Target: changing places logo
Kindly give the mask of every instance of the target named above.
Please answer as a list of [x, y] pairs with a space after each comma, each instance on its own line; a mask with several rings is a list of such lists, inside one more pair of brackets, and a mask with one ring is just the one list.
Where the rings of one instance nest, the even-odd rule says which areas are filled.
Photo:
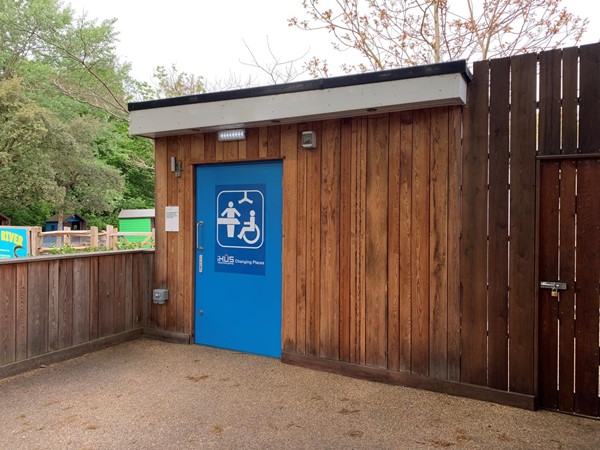
[[217, 264], [222, 265], [226, 265], [230, 266], [234, 265], [234, 257], [227, 254], [223, 255], [217, 255]]

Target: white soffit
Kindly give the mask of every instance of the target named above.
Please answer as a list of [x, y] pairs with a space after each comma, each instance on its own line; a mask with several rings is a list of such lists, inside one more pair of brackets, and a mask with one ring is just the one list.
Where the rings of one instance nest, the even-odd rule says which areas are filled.
[[154, 137], [192, 133], [239, 127], [248, 127], [320, 119], [335, 118], [423, 108], [466, 104], [467, 84], [461, 72], [433, 76], [386, 81], [364, 84], [254, 97], [136, 110], [130, 112], [130, 134], [139, 136]]

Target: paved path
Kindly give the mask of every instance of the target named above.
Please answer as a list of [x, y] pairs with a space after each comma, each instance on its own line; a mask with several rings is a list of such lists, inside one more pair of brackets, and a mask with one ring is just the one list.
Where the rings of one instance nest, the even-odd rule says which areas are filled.
[[546, 412], [533, 412], [412, 389], [357, 380], [282, 364], [278, 360], [196, 346], [184, 346], [142, 339], [0, 381], [0, 449], [174, 449], [199, 448], [218, 449], [383, 448], [427, 449], [431, 448], [600, 449], [600, 421]]

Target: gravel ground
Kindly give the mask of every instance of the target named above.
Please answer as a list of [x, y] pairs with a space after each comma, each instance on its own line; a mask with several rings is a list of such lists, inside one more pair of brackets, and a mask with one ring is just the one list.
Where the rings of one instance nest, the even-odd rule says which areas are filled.
[[0, 449], [119, 449], [254, 448], [258, 449], [343, 448], [396, 448], [421, 449], [445, 447], [511, 449], [596, 449], [600, 448], [600, 421], [541, 411], [533, 412], [440, 394], [358, 380], [283, 364], [278, 360], [199, 346], [186, 346], [141, 339], [0, 381]]

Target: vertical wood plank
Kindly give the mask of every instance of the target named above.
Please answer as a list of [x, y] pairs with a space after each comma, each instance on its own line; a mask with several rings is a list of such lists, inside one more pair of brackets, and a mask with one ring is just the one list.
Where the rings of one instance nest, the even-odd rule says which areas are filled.
[[[165, 325], [166, 330], [173, 331], [177, 331], [177, 314], [179, 299], [179, 292], [181, 287], [177, 282], [178, 274], [181, 269], [178, 265], [178, 241], [181, 232], [166, 232], [167, 248], [167, 285], [169, 292], [169, 300], [163, 305], [157, 305], [160, 311], [164, 311], [166, 320]], [[180, 228], [181, 226], [181, 205], [178, 204], [178, 186], [180, 182], [173, 172], [168, 172], [167, 185], [167, 205], [180, 206]], [[181, 138], [178, 136], [168, 138], [168, 153], [170, 157], [180, 158], [179, 154]], [[223, 160], [223, 142], [217, 142], [217, 161]]]
[[[183, 208], [183, 220], [184, 226], [181, 239], [180, 237], [180, 264], [181, 270], [180, 279], [182, 284], [183, 306], [181, 313], [184, 317], [178, 317], [179, 331], [190, 334], [192, 334], [193, 329], [194, 291], [195, 267], [195, 247], [194, 243], [195, 235], [195, 225], [196, 221], [195, 214], [195, 188], [194, 184], [195, 176], [195, 166], [188, 164], [188, 169], [183, 175], [179, 190], [179, 201]], [[185, 143], [181, 156], [183, 160], [189, 162], [192, 160], [193, 147], [194, 142], [190, 141]]]
[[599, 356], [600, 262], [600, 203], [597, 198], [600, 191], [600, 159], [595, 160], [580, 160], [577, 165], [577, 184], [576, 279], [576, 325], [575, 329], [576, 341], [575, 358], [576, 362], [575, 381], [575, 412], [595, 417], [599, 415]]
[[578, 53], [579, 49], [576, 47], [572, 47], [563, 50], [563, 67], [562, 90], [563, 94], [562, 105], [562, 139], [561, 154], [575, 154], [578, 150], [578, 85]]
[[223, 161], [225, 158], [225, 146], [231, 144], [228, 142], [219, 141], [218, 138], [215, 141], [215, 160], [218, 161]]
[[255, 160], [259, 158], [259, 129], [255, 127], [247, 130], [246, 135], [246, 160]]
[[[307, 173], [306, 177], [307, 205], [307, 240], [308, 244], [307, 253], [306, 288], [306, 352], [310, 355], [319, 355], [320, 334], [320, 295], [321, 273], [321, 248], [320, 244], [321, 224], [320, 204], [321, 200], [320, 184], [321, 180], [321, 165], [322, 143], [320, 139], [316, 148], [307, 154]], [[314, 122], [311, 127], [316, 131], [317, 135], [321, 135], [321, 124]]]
[[453, 107], [451, 111], [449, 137], [449, 169], [448, 174], [449, 178], [448, 209], [448, 357], [448, 380], [456, 382], [460, 381], [460, 356], [461, 350], [460, 341], [461, 337], [460, 314], [460, 234], [461, 230], [460, 191], [462, 182], [461, 175], [461, 151], [462, 107]]
[[103, 256], [98, 258], [98, 302], [99, 306], [98, 313], [98, 337], [103, 337], [111, 335], [115, 333], [115, 258], [112, 256]]
[[[205, 139], [204, 144], [204, 162], [216, 162], [216, 154], [217, 136], [216, 132], [210, 132], [203, 135]], [[155, 260], [154, 264], [156, 265], [157, 261]]]
[[[567, 290], [560, 293], [559, 310], [559, 381], [559, 407], [561, 411], [574, 412], [574, 350], [575, 328], [575, 236], [576, 194], [576, 161], [564, 161], [561, 165], [560, 196], [560, 280], [566, 282]], [[541, 358], [546, 356], [541, 354]]]
[[509, 319], [510, 334], [509, 351], [509, 390], [526, 394], [534, 394], [534, 354], [535, 304], [532, 300], [536, 295], [535, 276], [535, 209], [536, 191], [535, 187], [536, 113], [536, 54], [515, 56], [511, 60], [511, 187], [511, 193], [510, 206], [510, 237], [509, 274], [510, 296]]
[[430, 148], [431, 114], [430, 110], [420, 110], [413, 113], [414, 122], [413, 127], [414, 144], [412, 182], [412, 204], [419, 206], [412, 209], [412, 234], [411, 251], [413, 260], [412, 273], [412, 309], [411, 314], [412, 334], [411, 338], [412, 348], [412, 356], [411, 367], [413, 374], [428, 375], [429, 371], [429, 234], [429, 214]]
[[413, 153], [413, 113], [409, 111], [400, 113], [401, 119], [400, 175], [399, 242], [400, 251], [399, 262], [400, 267], [399, 290], [400, 309], [399, 350], [399, 369], [407, 372], [411, 370], [412, 328], [412, 276], [413, 268], [412, 245], [412, 175], [413, 169], [412, 165]]
[[392, 113], [389, 118], [388, 169], [388, 192], [387, 259], [388, 312], [387, 323], [388, 330], [387, 341], [387, 355], [388, 369], [398, 371], [400, 354], [400, 157], [401, 135], [401, 120], [400, 113]]
[[[307, 240], [308, 217], [307, 202], [307, 162], [308, 152], [299, 150], [297, 151], [298, 164], [297, 193], [297, 211], [296, 215], [298, 219], [297, 230], [296, 265], [297, 272], [296, 279], [296, 318], [297, 322], [296, 337], [296, 352], [300, 354], [306, 354], [306, 331], [307, 327], [306, 322], [307, 278], [307, 255], [309, 243]], [[302, 131], [308, 129], [308, 125], [300, 125], [298, 128], [298, 139], [295, 147], [300, 150], [300, 135]]]
[[[186, 190], [187, 180], [186, 176], [191, 176], [190, 169], [186, 173], [182, 173], [182, 175], [176, 182], [176, 189], [174, 193], [175, 201], [180, 209], [180, 231], [175, 233], [176, 271], [176, 281], [177, 289], [175, 326], [174, 331], [183, 332], [187, 318], [184, 313], [185, 307], [185, 292], [187, 288], [185, 274], [189, 271], [190, 266], [184, 267], [185, 255], [191, 248], [185, 246], [186, 235], [190, 234], [195, 228], [188, 219], [189, 210], [192, 206], [191, 203], [186, 203]], [[190, 143], [189, 136], [180, 136], [178, 140], [178, 158], [185, 162], [189, 151]], [[226, 153], [225, 158], [238, 159], [237, 142], [233, 142], [233, 148], [225, 148]], [[187, 283], [191, 283], [191, 277]]]
[[126, 288], [125, 272], [126, 268], [124, 255], [116, 255], [113, 257], [114, 261], [114, 289], [113, 293], [114, 297], [114, 315], [113, 319], [114, 323], [113, 333], [119, 333], [125, 331], [125, 313], [126, 309], [125, 302], [125, 294]]
[[268, 137], [269, 135], [267, 127], [259, 127], [258, 132], [258, 154], [259, 158], [266, 158], [268, 155]]
[[351, 287], [351, 260], [353, 252], [351, 241], [352, 204], [354, 196], [351, 190], [352, 164], [352, 119], [341, 119], [340, 150], [340, 268], [339, 276], [340, 302], [340, 360], [350, 362], [350, 333], [351, 311], [350, 305]]
[[230, 161], [239, 160], [239, 152], [238, 141], [228, 141], [223, 143], [223, 160]]
[[48, 262], [36, 262], [29, 264], [28, 268], [27, 287], [27, 311], [28, 321], [27, 330], [28, 334], [27, 339], [27, 357], [29, 358], [40, 355], [48, 352], [48, 279]]
[[486, 326], [487, 317], [486, 302], [486, 282], [487, 238], [486, 234], [487, 218], [487, 166], [488, 128], [487, 124], [488, 112], [488, 89], [489, 81], [488, 62], [476, 62], [473, 68], [474, 76], [469, 88], [470, 101], [464, 111], [463, 175], [463, 183], [461, 205], [463, 219], [462, 223], [461, 256], [460, 264], [461, 278], [461, 382], [482, 385], [487, 383]]
[[186, 161], [193, 162], [201, 162], [205, 160], [205, 139], [204, 134], [192, 134], [191, 139], [190, 158]]
[[268, 126], [267, 129], [267, 157], [279, 157], [281, 153], [281, 126]]
[[90, 260], [90, 273], [89, 296], [89, 340], [97, 339], [99, 335], [99, 290], [98, 267], [98, 257], [92, 257]]
[[297, 339], [296, 335], [297, 319], [296, 315], [297, 301], [297, 256], [296, 251], [297, 247], [298, 221], [297, 210], [298, 192], [298, 162], [297, 125], [282, 125], [281, 153], [284, 158], [283, 163], [283, 270], [282, 329], [283, 351], [288, 352], [295, 352]]
[[449, 117], [448, 108], [440, 108], [431, 110], [431, 134], [430, 169], [430, 194], [429, 225], [430, 229], [429, 268], [429, 337], [429, 376], [440, 379], [447, 379], [448, 351], [448, 168], [448, 136]]
[[60, 275], [59, 260], [54, 260], [48, 262], [48, 315], [48, 347], [49, 351], [55, 351], [59, 349], [59, 328], [60, 314], [59, 310], [60, 294]]
[[17, 264], [16, 283], [17, 306], [16, 313], [16, 351], [16, 361], [20, 361], [27, 358], [28, 323], [28, 284], [29, 264]]
[[16, 308], [17, 301], [16, 276], [17, 270], [15, 265], [5, 265], [0, 267], [0, 286], [3, 286], [0, 290], [0, 366], [14, 362], [16, 359]]
[[[540, 52], [540, 72], [539, 79], [540, 87], [539, 110], [539, 154], [546, 155], [555, 155], [560, 153], [561, 90], [561, 51], [558, 50]], [[492, 88], [495, 82], [492, 78]]]
[[497, 389], [507, 390], [508, 386], [508, 218], [509, 146], [510, 58], [490, 60], [490, 128], [489, 151], [489, 218], [488, 285], [488, 386]]
[[[558, 280], [559, 216], [559, 162], [545, 161], [541, 163], [540, 190], [541, 205], [540, 203], [539, 243], [539, 280]], [[549, 289], [539, 289], [540, 339], [540, 355], [539, 368], [540, 380], [538, 392], [541, 406], [556, 409], [558, 404], [557, 388], [558, 334], [558, 298], [552, 297]]]
[[[155, 247], [155, 252], [156, 258], [154, 279], [156, 288], [167, 288], [168, 267], [167, 262], [167, 253], [168, 249], [167, 236], [165, 229], [165, 208], [168, 203], [168, 179], [169, 167], [167, 141], [168, 138], [159, 138], [155, 140], [155, 224], [156, 228]], [[158, 305], [152, 305], [152, 315], [154, 319], [153, 324], [159, 329], [164, 329], [166, 320], [165, 310], [164, 306]], [[100, 279], [99, 286], [103, 285], [104, 281]], [[102, 301], [102, 296], [100, 296], [100, 301]]]
[[123, 256], [124, 264], [124, 275], [123, 279], [124, 283], [123, 293], [124, 297], [123, 299], [124, 305], [124, 330], [130, 330], [133, 328], [134, 318], [133, 291], [133, 254], [127, 254]]
[[351, 278], [352, 282], [350, 303], [351, 311], [350, 338], [351, 342], [350, 355], [350, 362], [357, 364], [365, 364], [366, 354], [365, 300], [366, 296], [365, 275], [366, 220], [365, 216], [366, 200], [366, 163], [367, 141], [367, 126], [368, 122], [366, 118], [352, 118], [352, 165], [351, 190], [354, 200], [352, 205], [351, 244], [353, 251], [351, 262]]
[[340, 195], [340, 120], [329, 120], [322, 123], [322, 131], [321, 188], [321, 201], [320, 205], [321, 215], [320, 223], [321, 269], [319, 327], [319, 356], [330, 359], [339, 359], [339, 307], [340, 303], [339, 280], [340, 261], [339, 257]]
[[59, 280], [58, 313], [58, 347], [61, 349], [71, 347], [73, 340], [73, 260], [71, 259], [59, 260]]
[[598, 118], [600, 115], [600, 43], [588, 45], [580, 46], [580, 96], [579, 119], [579, 152], [584, 153], [591, 153], [600, 152], [600, 129], [598, 126]]
[[90, 298], [89, 294], [90, 286], [90, 258], [73, 259], [73, 345], [78, 345], [89, 341], [89, 323], [90, 317], [89, 313], [90, 305]]
[[366, 364], [375, 367], [387, 367], [387, 248], [388, 220], [387, 216], [388, 208], [388, 139], [389, 115], [369, 116], [368, 123], [366, 173], [366, 201], [365, 208], [366, 230], [365, 269], [366, 301], [365, 305], [366, 331]]

